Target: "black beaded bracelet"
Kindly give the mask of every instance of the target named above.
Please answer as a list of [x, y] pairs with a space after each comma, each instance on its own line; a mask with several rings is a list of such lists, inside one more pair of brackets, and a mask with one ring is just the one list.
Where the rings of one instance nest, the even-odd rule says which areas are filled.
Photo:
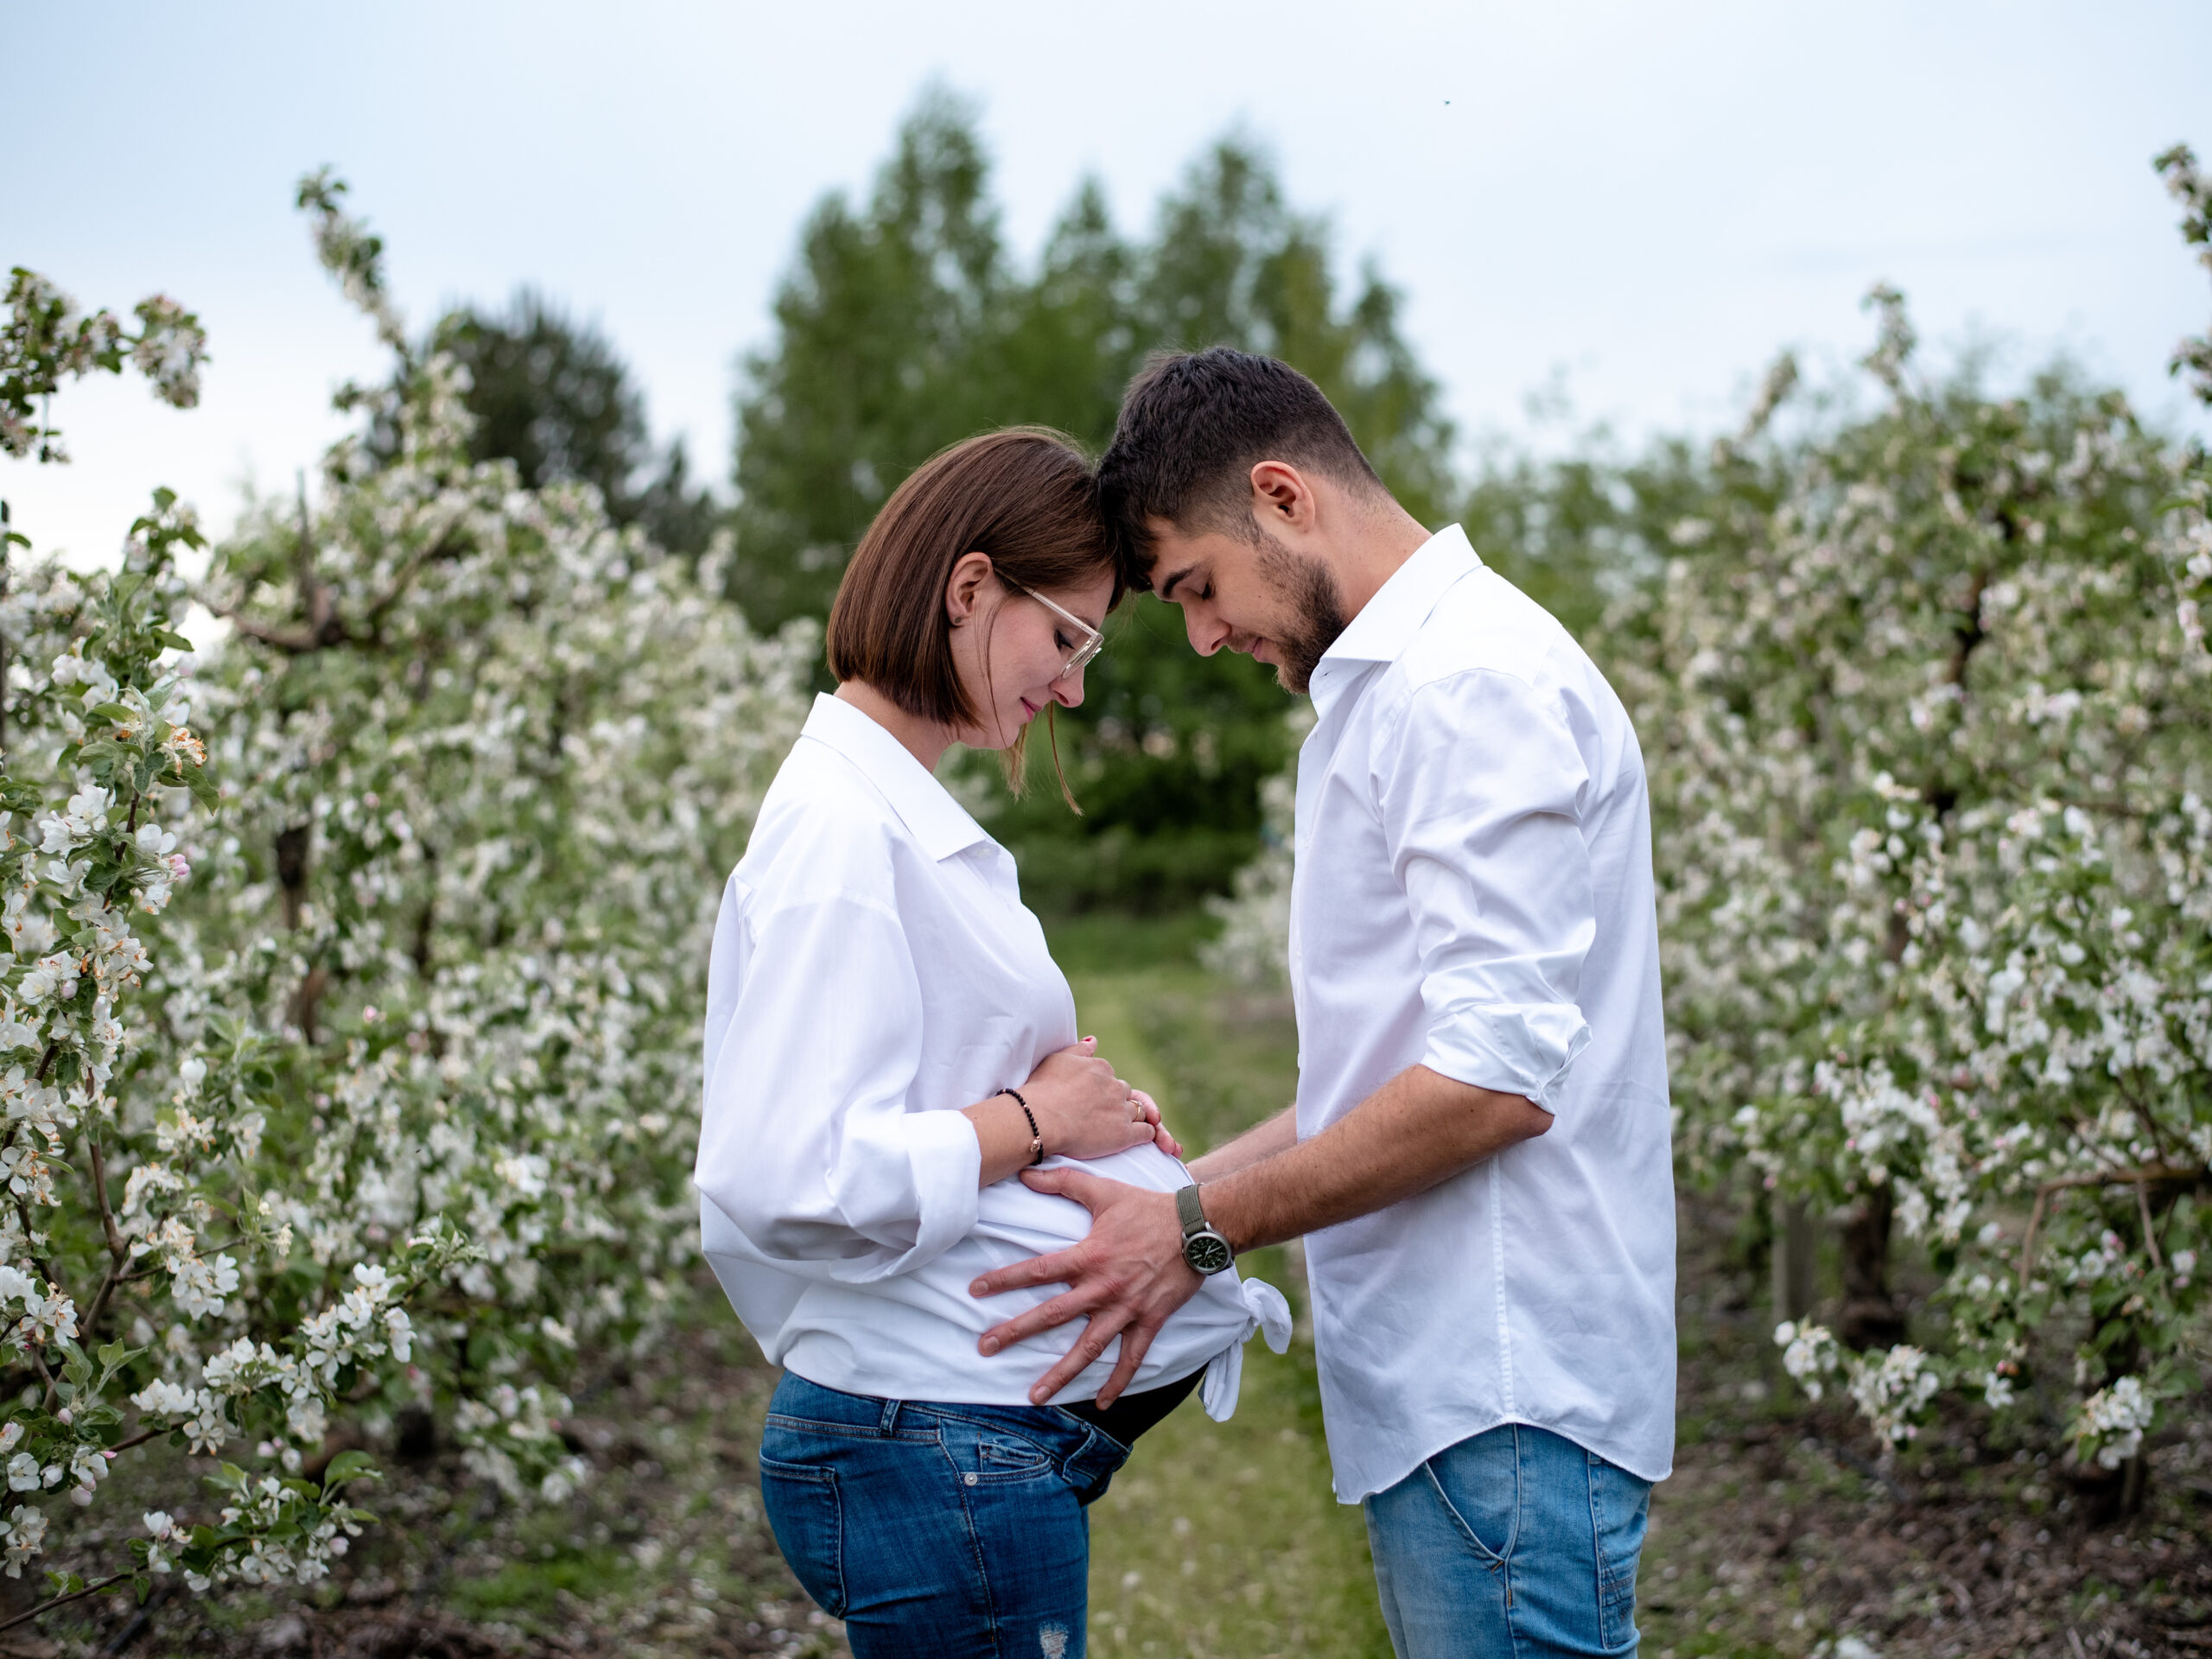
[[999, 1092], [1014, 1099], [1023, 1113], [1032, 1131], [1032, 1156], [1030, 1162], [1032, 1167], [1041, 1163], [1045, 1155], [1041, 1135], [1037, 1122], [1026, 1100], [1018, 1090], [1007, 1086]]

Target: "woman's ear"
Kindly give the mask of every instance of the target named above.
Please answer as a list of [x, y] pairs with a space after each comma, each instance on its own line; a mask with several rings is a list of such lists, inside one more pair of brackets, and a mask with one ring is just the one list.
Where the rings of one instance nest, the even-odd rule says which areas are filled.
[[961, 626], [976, 613], [984, 582], [994, 574], [990, 556], [977, 550], [963, 554], [955, 563], [948, 579], [945, 595], [946, 612], [950, 626]]

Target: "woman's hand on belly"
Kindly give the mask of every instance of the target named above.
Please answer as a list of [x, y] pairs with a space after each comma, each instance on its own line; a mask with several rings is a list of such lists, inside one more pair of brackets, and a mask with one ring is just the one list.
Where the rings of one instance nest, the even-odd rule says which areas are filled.
[[1152, 1097], [1143, 1090], [1133, 1090], [1132, 1099], [1142, 1110], [1154, 1130], [1152, 1145], [1170, 1158], [1179, 1161], [1183, 1150], [1180, 1144], [1165, 1127], [1159, 1107]]
[[1180, 1147], [1161, 1125], [1160, 1109], [1148, 1095], [1115, 1075], [1113, 1065], [1096, 1054], [1096, 1038], [1089, 1038], [1046, 1058], [1022, 1086], [1022, 1093], [1036, 1117], [1046, 1154], [1084, 1160], [1098, 1158], [1152, 1142], [1172, 1156], [1179, 1156]]

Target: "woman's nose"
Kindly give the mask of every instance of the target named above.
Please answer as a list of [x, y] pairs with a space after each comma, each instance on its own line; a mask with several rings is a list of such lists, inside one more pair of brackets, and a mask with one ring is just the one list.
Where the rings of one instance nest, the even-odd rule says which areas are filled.
[[1050, 689], [1052, 698], [1061, 705], [1072, 709], [1080, 705], [1084, 697], [1084, 668], [1078, 667], [1074, 671], [1054, 681]]

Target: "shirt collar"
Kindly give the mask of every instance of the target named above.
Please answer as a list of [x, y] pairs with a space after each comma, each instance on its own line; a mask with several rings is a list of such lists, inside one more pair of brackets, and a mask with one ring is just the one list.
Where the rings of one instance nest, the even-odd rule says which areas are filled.
[[1430, 537], [1381, 587], [1325, 653], [1312, 675], [1309, 688], [1319, 713], [1325, 713], [1338, 693], [1356, 677], [1361, 664], [1395, 661], [1449, 588], [1484, 563], [1459, 525], [1454, 524]]
[[818, 694], [800, 735], [821, 742], [848, 760], [882, 794], [931, 859], [942, 861], [976, 842], [988, 841], [987, 833], [944, 788], [889, 731], [858, 708], [825, 694]]

